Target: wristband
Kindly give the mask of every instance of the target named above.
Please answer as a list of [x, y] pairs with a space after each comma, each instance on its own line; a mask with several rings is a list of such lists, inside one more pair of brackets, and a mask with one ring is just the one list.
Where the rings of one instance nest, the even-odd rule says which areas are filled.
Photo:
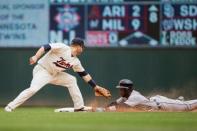
[[89, 74], [85, 71], [81, 72], [77, 72], [80, 77], [82, 77], [87, 75]]
[[95, 81], [91, 79], [92, 80], [88, 81], [88, 84], [93, 88], [97, 87], [96, 86], [96, 85]]
[[48, 44], [44, 45], [43, 46], [45, 51], [49, 51], [51, 48], [52, 47]]

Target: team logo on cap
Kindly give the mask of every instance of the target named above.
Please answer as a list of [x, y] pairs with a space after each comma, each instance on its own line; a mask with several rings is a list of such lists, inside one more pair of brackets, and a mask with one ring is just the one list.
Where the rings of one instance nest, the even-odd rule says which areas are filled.
[[63, 30], [66, 32], [67, 32], [74, 28], [78, 25], [79, 25], [80, 17], [77, 13], [77, 9], [73, 7], [71, 7], [68, 5], [65, 6], [60, 8], [58, 8], [58, 12], [60, 12], [55, 16], [55, 20], [58, 24], [58, 29]]

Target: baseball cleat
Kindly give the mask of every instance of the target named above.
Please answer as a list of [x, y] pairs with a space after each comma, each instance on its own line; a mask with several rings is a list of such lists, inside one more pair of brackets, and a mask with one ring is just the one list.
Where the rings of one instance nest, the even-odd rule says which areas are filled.
[[12, 112], [14, 110], [8, 106], [7, 105], [4, 109], [4, 111], [8, 112]]
[[184, 97], [183, 96], [179, 96], [177, 99], [177, 100], [184, 101]]

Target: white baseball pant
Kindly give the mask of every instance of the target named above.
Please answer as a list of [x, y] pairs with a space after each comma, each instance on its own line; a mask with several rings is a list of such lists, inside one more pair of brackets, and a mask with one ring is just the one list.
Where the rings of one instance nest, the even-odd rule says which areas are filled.
[[77, 84], [77, 81], [75, 77], [69, 74], [64, 72], [60, 72], [54, 75], [51, 74], [45, 69], [40, 65], [39, 64], [35, 66], [33, 70], [33, 78], [31, 82], [30, 87], [21, 92], [15, 99], [8, 104], [9, 107], [13, 109], [14, 109], [22, 104], [28, 99], [31, 97], [43, 87], [47, 84], [50, 83], [56, 85], [60, 85], [68, 88], [70, 94], [74, 104], [74, 108], [77, 109], [83, 108], [84, 106], [83, 98], [82, 97], [81, 93]]
[[157, 103], [159, 107], [163, 110], [170, 111], [188, 111], [192, 110], [197, 109], [197, 100], [192, 100], [184, 101], [173, 99], [168, 98], [163, 96], [157, 95], [152, 97], [151, 96], [150, 101], [154, 102], [153, 101]]

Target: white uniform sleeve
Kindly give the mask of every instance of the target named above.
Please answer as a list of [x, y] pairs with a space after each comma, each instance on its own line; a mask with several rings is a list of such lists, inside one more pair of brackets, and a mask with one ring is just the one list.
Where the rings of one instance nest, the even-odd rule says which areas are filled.
[[148, 101], [148, 99], [139, 93], [135, 91], [135, 92], [131, 94], [127, 101], [123, 102], [126, 104], [132, 107], [136, 106], [137, 105], [142, 104], [146, 101]]
[[77, 62], [73, 67], [74, 72], [81, 72], [85, 71], [85, 70], [81, 64], [81, 63], [77, 58]]
[[51, 51], [55, 51], [53, 52], [59, 51], [64, 49], [64, 50], [68, 48], [69, 50], [69, 46], [68, 46], [63, 43], [51, 43], [49, 44], [51, 47]]
[[144, 101], [140, 99], [141, 98], [135, 97], [131, 99], [129, 99], [126, 101], [124, 103], [132, 107], [133, 107], [140, 104], [140, 103]]
[[126, 100], [126, 98], [120, 97], [120, 98], [115, 101], [119, 104], [122, 103], [124, 103]]

